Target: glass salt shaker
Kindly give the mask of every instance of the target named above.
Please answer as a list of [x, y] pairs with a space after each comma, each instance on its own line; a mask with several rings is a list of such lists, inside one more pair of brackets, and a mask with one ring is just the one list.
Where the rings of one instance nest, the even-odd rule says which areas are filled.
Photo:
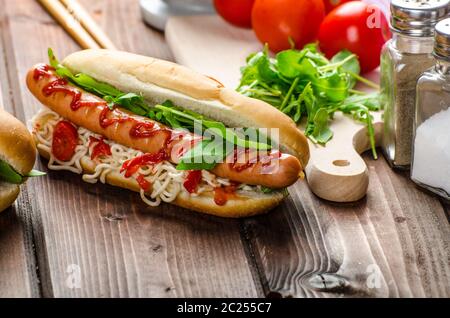
[[436, 59], [435, 66], [424, 72], [418, 81], [417, 87], [415, 121], [414, 125], [413, 154], [411, 173], [412, 180], [421, 186], [450, 200], [450, 19], [446, 19], [436, 24], [435, 35], [434, 55]]
[[393, 35], [392, 39], [386, 43], [382, 51], [381, 58], [381, 99], [384, 110], [383, 152], [391, 166], [398, 168], [409, 169], [411, 161], [411, 142], [412, 138], [415, 106], [415, 92], [417, 80], [421, 74], [435, 63], [432, 53], [434, 29], [435, 24], [447, 16], [450, 0], [391, 0], [391, 28]]

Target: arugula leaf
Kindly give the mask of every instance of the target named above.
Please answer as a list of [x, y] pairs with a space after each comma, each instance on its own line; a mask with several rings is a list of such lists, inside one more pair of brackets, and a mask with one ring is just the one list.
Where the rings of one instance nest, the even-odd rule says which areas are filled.
[[177, 170], [187, 171], [188, 170], [212, 170], [216, 165], [216, 163], [190, 163], [180, 162], [176, 167]]
[[[344, 50], [339, 52], [331, 59], [331, 63], [334, 63], [338, 64], [342, 62], [342, 61], [346, 61], [340, 66], [344, 71], [348, 72], [351, 72], [357, 74], [361, 73], [360, 72], [360, 65], [358, 59], [356, 55], [347, 50]], [[349, 59], [350, 55], [352, 57]]]
[[117, 96], [121, 94], [121, 92], [110, 85], [100, 82], [85, 74], [80, 73], [75, 75], [72, 79], [73, 82], [84, 89], [93, 93], [97, 95], [104, 95]]
[[106, 96], [111, 96], [116, 97], [123, 93], [112, 86], [108, 84], [100, 82], [85, 74], [81, 73], [75, 75], [66, 67], [61, 64], [60, 63], [55, 56], [51, 48], [49, 48], [48, 51], [49, 62], [51, 66], [55, 68], [56, 73], [60, 76], [66, 78], [74, 84], [92, 93], [101, 97]]
[[291, 49], [292, 50], [286, 50], [278, 53], [276, 57], [278, 70], [283, 77], [290, 78], [294, 78], [298, 77], [301, 73], [301, 62], [306, 54], [306, 50], [300, 51], [295, 50]]
[[31, 170], [27, 175], [24, 176], [27, 177], [38, 177], [46, 175], [46, 173], [38, 170], [33, 170], [35, 169]]
[[261, 185], [260, 189], [262, 193], [267, 194], [274, 193], [272, 192], [278, 191], [282, 193], [283, 193], [283, 195], [287, 196], [289, 193], [287, 188], [277, 189], [273, 189], [268, 187], [262, 186]]
[[373, 93], [366, 95], [355, 95], [351, 96], [344, 101], [338, 108], [341, 111], [346, 114], [350, 114], [356, 120], [362, 123], [367, 125], [368, 133], [372, 151], [373, 156], [376, 160], [378, 158], [375, 146], [375, 134], [373, 126], [373, 117], [370, 113], [370, 111], [377, 111], [381, 109], [381, 105], [380, 98], [379, 94]]
[[16, 184], [20, 184], [24, 182], [24, 178], [27, 177], [37, 177], [42, 176], [47, 174], [45, 173], [40, 171], [34, 170], [30, 171], [27, 175], [23, 176], [19, 173], [14, 170], [11, 166], [4, 161], [0, 159], [0, 180], [2, 180], [6, 182]]
[[261, 80], [264, 81], [270, 82], [278, 80], [278, 76], [277, 72], [275, 68], [274, 61], [268, 57], [267, 49], [263, 52], [259, 52], [263, 54], [259, 54], [255, 55], [254, 60], [255, 65], [259, 74]]
[[0, 159], [0, 180], [3, 180], [9, 183], [17, 184], [21, 184], [23, 181], [23, 176], [22, 176], [17, 172], [8, 164]]
[[142, 96], [134, 93], [120, 93], [115, 97], [107, 95], [102, 97], [108, 102], [108, 106], [112, 109], [115, 105], [119, 105], [128, 110], [138, 115], [145, 116], [148, 114], [151, 109], [145, 102]]
[[265, 194], [269, 194], [274, 192], [275, 190], [271, 188], [263, 186], [261, 186], [261, 192]]
[[[223, 158], [227, 155], [223, 151], [223, 147], [211, 140], [203, 140], [191, 149], [182, 157], [180, 162], [175, 169], [180, 170], [209, 170], [213, 169], [218, 162], [222, 162]], [[217, 150], [217, 153], [214, 151]]]
[[329, 127], [328, 120], [329, 122], [329, 116], [328, 111], [324, 108], [320, 108], [315, 114], [313, 121], [314, 125], [313, 126], [313, 130], [310, 136], [314, 141], [316, 143], [322, 144], [326, 144], [333, 136], [333, 134]]
[[381, 109], [381, 104], [380, 95], [376, 93], [370, 93], [372, 94], [360, 95], [356, 95], [356, 94], [348, 97], [340, 106], [340, 110], [344, 112], [347, 108], [361, 104], [368, 108], [371, 111], [377, 111]]
[[348, 95], [348, 82], [346, 77], [336, 71], [326, 74], [314, 81], [312, 81], [312, 85], [319, 96], [326, 98], [329, 102], [333, 103], [343, 101]]
[[160, 105], [156, 105], [154, 108], [162, 111], [166, 122], [169, 115], [174, 117], [176, 120], [185, 122], [188, 125], [182, 126], [192, 128], [197, 124], [205, 131], [205, 130], [212, 135], [220, 137], [225, 141], [231, 144], [233, 144], [239, 147], [261, 150], [270, 150], [271, 148], [270, 144], [261, 143], [251, 140], [242, 139], [231, 129], [227, 128], [223, 123], [207, 119], [200, 115], [194, 115], [193, 113], [178, 109], [175, 107], [171, 107]]
[[331, 64], [332, 63], [340, 64], [343, 60], [345, 62], [340, 66], [342, 70], [349, 74], [351, 78], [349, 80], [349, 87], [352, 88], [356, 85], [357, 79], [351, 74], [360, 74], [361, 69], [360, 68], [360, 64], [356, 55], [347, 50], [343, 50], [335, 55], [331, 60]]
[[174, 128], [181, 127], [194, 132], [194, 127], [201, 127], [204, 139], [193, 148], [183, 155], [177, 167], [178, 170], [211, 170], [216, 164], [222, 162], [235, 148], [242, 148], [262, 150], [271, 150], [271, 144], [255, 142], [257, 141], [244, 139], [231, 129], [227, 128], [223, 123], [211, 120], [199, 114], [189, 111], [176, 108], [171, 102], [167, 102], [162, 105], [157, 105], [150, 111], [150, 117], [158, 120]]

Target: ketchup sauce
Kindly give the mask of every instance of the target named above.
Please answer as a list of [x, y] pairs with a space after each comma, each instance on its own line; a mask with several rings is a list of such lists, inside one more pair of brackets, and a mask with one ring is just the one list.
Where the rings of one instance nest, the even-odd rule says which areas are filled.
[[39, 64], [34, 70], [33, 76], [34, 80], [38, 80], [42, 77], [48, 77], [52, 75], [52, 72], [50, 71], [55, 71], [55, 69], [49, 65], [45, 64]]
[[199, 184], [201, 180], [202, 176], [201, 171], [199, 170], [191, 170], [193, 171], [189, 171], [185, 181], [183, 184], [184, 188], [191, 194], [196, 192]]
[[[240, 149], [235, 149], [233, 155], [233, 162], [229, 164], [230, 168], [235, 171], [240, 172], [245, 170], [254, 166], [256, 160], [251, 160], [253, 159], [248, 157], [250, 157], [250, 149], [246, 149], [238, 148]], [[238, 162], [242, 160], [239, 160], [242, 155], [244, 155], [244, 162], [240, 163]]]
[[102, 101], [97, 102], [91, 101], [81, 101], [82, 93], [77, 89], [68, 85], [69, 84], [67, 80], [62, 78], [59, 78], [45, 85], [42, 91], [44, 95], [48, 96], [52, 94], [57, 92], [61, 92], [66, 94], [72, 96], [72, 100], [70, 104], [71, 110], [75, 111], [83, 107], [105, 106], [107, 109], [106, 102]]
[[237, 172], [241, 172], [252, 167], [258, 163], [261, 163], [263, 167], [270, 166], [274, 160], [280, 159], [282, 155], [280, 151], [274, 151], [263, 153], [262, 154], [256, 150], [252, 150], [248, 149], [239, 148], [234, 150], [233, 158], [233, 162], [229, 163], [229, 167], [233, 170]]
[[136, 179], [141, 189], [142, 189], [146, 192], [150, 190], [151, 186], [151, 183], [145, 179], [145, 176], [141, 174], [139, 174], [139, 175]]
[[109, 114], [114, 113], [114, 110], [111, 110], [108, 106], [104, 106], [99, 116], [99, 123], [102, 128], [105, 129], [114, 124], [119, 123], [124, 123], [128, 121], [132, 121], [133, 119], [127, 116], [110, 116], [108, 117]]
[[156, 123], [152, 122], [139, 122], [134, 125], [130, 131], [130, 136], [134, 137], [135, 138], [146, 138], [151, 137], [158, 133], [162, 130]]
[[238, 184], [231, 184], [230, 186], [218, 187], [214, 189], [214, 201], [217, 205], [222, 206], [226, 204], [230, 198], [236, 197], [235, 193], [238, 186]]
[[89, 147], [91, 147], [95, 142], [95, 145], [92, 151], [91, 157], [91, 161], [98, 157], [105, 156], [110, 156], [112, 155], [110, 146], [106, 143], [105, 143], [103, 138], [98, 138], [91, 136], [89, 138]]
[[162, 149], [158, 152], [153, 154], [148, 153], [138, 157], [125, 161], [121, 168], [120, 172], [125, 172], [125, 177], [128, 178], [130, 177], [138, 171], [140, 167], [148, 165], [154, 165], [159, 163], [165, 160], [167, 160], [168, 156], [164, 149]]

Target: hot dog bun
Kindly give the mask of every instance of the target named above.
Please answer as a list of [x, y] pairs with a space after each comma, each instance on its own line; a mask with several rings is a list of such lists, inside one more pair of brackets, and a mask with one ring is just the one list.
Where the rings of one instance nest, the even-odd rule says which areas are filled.
[[[29, 132], [23, 123], [10, 114], [0, 109], [0, 159], [8, 164], [20, 174], [25, 175], [30, 172], [34, 165], [36, 155], [36, 151], [32, 135]], [[7, 183], [0, 180], [0, 213], [14, 202], [19, 193], [19, 185]]]
[[[226, 205], [222, 206], [217, 205], [214, 201], [213, 192], [205, 192], [198, 196], [190, 196], [186, 193], [180, 192], [175, 201], [170, 203], [188, 209], [208, 214], [222, 217], [233, 218], [247, 217], [267, 212], [275, 207], [284, 199], [285, 195], [284, 191], [275, 191], [269, 194], [257, 192], [241, 191], [243, 192], [236, 192], [237, 196], [228, 200]], [[108, 184], [137, 192], [141, 189], [135, 179], [131, 178], [125, 178], [122, 174], [115, 172], [107, 174], [106, 181]], [[81, 160], [83, 173], [93, 173], [97, 163], [86, 157]], [[34, 118], [33, 126], [45, 126], [48, 117], [42, 116], [38, 116]], [[39, 147], [39, 139], [35, 137], [35, 141], [38, 146], [39, 154], [49, 160], [51, 154]]]
[[280, 146], [281, 150], [295, 156], [300, 160], [302, 167], [306, 167], [309, 157], [309, 149], [307, 139], [290, 118], [270, 105], [262, 101], [246, 97], [230, 89], [225, 88], [222, 84], [215, 80], [174, 63], [153, 58], [125, 52], [96, 49], [78, 51], [66, 57], [62, 63], [75, 73], [84, 73], [98, 80], [109, 84], [125, 92], [141, 93], [151, 103], [161, 103], [167, 100], [171, 100], [178, 106], [196, 112], [232, 127], [278, 128], [280, 132]]

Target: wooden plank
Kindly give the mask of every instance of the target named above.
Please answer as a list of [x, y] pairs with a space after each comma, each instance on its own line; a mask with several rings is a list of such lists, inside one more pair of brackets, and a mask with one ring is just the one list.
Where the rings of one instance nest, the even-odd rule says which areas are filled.
[[[27, 215], [16, 208], [28, 200], [26, 184], [24, 185], [17, 202], [10, 208], [0, 214], [0, 297], [34, 297], [39, 295], [39, 287], [37, 279], [36, 266], [34, 251], [32, 247], [32, 233], [31, 224]], [[9, 81], [7, 69], [7, 60], [5, 54], [5, 48], [8, 44], [5, 34], [8, 24], [3, 10], [0, 14], [0, 109], [4, 109], [16, 115], [14, 111], [13, 102], [10, 98]]]
[[[259, 294], [239, 233], [240, 227], [238, 221], [225, 221], [192, 213], [172, 206], [164, 205], [157, 209], [151, 209], [142, 204], [137, 194], [104, 185], [90, 185], [82, 182], [79, 176], [68, 173], [49, 172], [47, 177], [37, 179], [29, 184], [29, 194], [33, 209], [33, 225], [36, 229], [35, 242], [38, 255], [43, 295], [59, 297], [146, 297], [150, 296], [167, 297], [184, 296], [188, 297], [223, 296], [252, 297]], [[30, 0], [14, 2], [3, 0], [3, 6], [9, 16], [12, 47], [10, 53], [16, 64], [8, 66], [14, 69], [18, 87], [14, 90], [26, 118], [30, 119], [39, 107], [38, 102], [28, 93], [23, 81], [28, 68], [35, 63], [45, 61], [47, 46], [53, 47], [60, 57], [78, 48], [68, 37], [35, 2]], [[118, 46], [127, 50], [159, 57], [170, 58], [162, 35], [144, 26], [141, 21], [137, 1], [87, 1], [82, 1]], [[33, 36], [16, 36], [21, 34], [28, 34]]]
[[21, 222], [22, 220], [16, 204], [0, 214], [0, 269], [0, 298], [11, 297], [25, 297], [38, 296], [39, 293], [37, 281], [33, 281], [30, 277], [36, 277], [35, 271], [28, 257], [29, 256], [26, 249], [31, 247], [25, 239], [24, 226]]
[[246, 222], [246, 230], [258, 261], [260, 271], [265, 277], [263, 284], [265, 292], [298, 297], [312, 296], [317, 297], [365, 296], [376, 297], [450, 297], [450, 228], [441, 205], [437, 199], [417, 189], [406, 175], [393, 172], [382, 158], [374, 162], [367, 154], [365, 160], [369, 167], [371, 181], [367, 197], [361, 201], [353, 204], [339, 205], [325, 202], [312, 195], [305, 182], [300, 182], [290, 190], [292, 198], [270, 215]]

